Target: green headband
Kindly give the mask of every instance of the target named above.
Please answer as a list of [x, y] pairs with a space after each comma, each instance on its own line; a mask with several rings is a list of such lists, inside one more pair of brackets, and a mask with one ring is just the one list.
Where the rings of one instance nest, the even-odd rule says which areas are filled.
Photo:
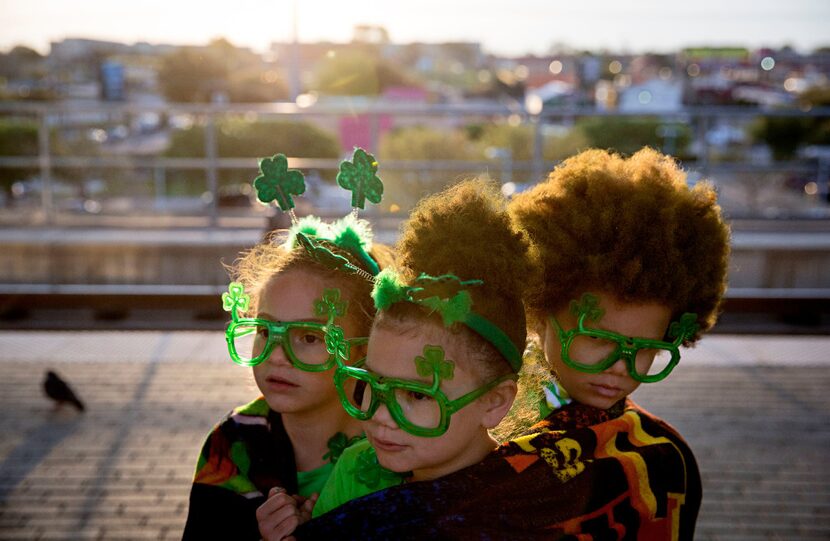
[[[260, 174], [253, 182], [259, 200], [266, 204], [273, 203], [290, 216], [292, 223], [284, 246], [290, 250], [300, 245], [317, 261], [326, 266], [358, 274], [370, 280], [379, 273], [378, 263], [371, 257], [372, 233], [368, 222], [357, 218], [358, 209], [363, 209], [367, 200], [376, 204], [380, 202], [383, 194], [383, 183], [376, 174], [378, 163], [372, 155], [359, 148], [355, 148], [352, 161], [342, 161], [336, 182], [343, 188], [352, 192], [352, 212], [344, 218], [329, 224], [314, 216], [307, 216], [299, 220], [294, 212], [295, 205], [292, 196], [304, 194], [306, 187], [303, 172], [288, 168], [287, 156], [280, 154], [259, 160]], [[349, 261], [337, 252], [350, 254], [355, 261]]]
[[448, 327], [454, 323], [462, 323], [472, 330], [497, 349], [508, 362], [513, 372], [518, 373], [522, 365], [522, 355], [507, 335], [496, 325], [482, 316], [472, 311], [472, 299], [467, 288], [482, 285], [484, 281], [478, 280], [463, 281], [456, 276], [449, 274], [434, 277], [423, 273], [410, 285], [404, 283], [400, 276], [390, 269], [385, 269], [376, 278], [372, 294], [377, 310], [384, 310], [399, 302], [408, 302], [418, 305], [430, 314], [436, 312], [441, 315], [444, 325]]

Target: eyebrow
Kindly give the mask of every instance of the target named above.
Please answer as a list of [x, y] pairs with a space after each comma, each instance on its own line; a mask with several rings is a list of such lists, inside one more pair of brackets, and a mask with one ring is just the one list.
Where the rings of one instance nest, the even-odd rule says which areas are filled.
[[273, 322], [286, 323], [308, 322], [325, 324], [328, 320], [317, 317], [313, 318], [303, 319], [287, 321], [288, 320], [280, 320], [276, 318], [270, 314], [266, 312], [258, 312], [256, 317], [259, 319], [266, 319]]
[[383, 375], [379, 373], [375, 370], [370, 367], [367, 362], [363, 367], [364, 369], [378, 377], [384, 379], [392, 379], [408, 381], [422, 383], [427, 385], [431, 384], [433, 380], [416, 374], [414, 378], [394, 376]]

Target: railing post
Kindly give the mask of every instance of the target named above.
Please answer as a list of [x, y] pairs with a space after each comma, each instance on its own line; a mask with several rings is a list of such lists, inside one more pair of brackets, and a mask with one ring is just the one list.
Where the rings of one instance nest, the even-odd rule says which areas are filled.
[[218, 226], [218, 196], [217, 155], [217, 146], [214, 115], [214, 110], [211, 106], [207, 113], [205, 131], [205, 153], [207, 161], [206, 170], [207, 187], [210, 194], [211, 194], [209, 210], [209, 223], [210, 227], [214, 228]]
[[817, 177], [816, 181], [817, 187], [817, 195], [821, 203], [830, 203], [830, 159], [821, 156], [818, 158], [817, 171]]
[[51, 168], [50, 138], [48, 122], [48, 110], [44, 108], [39, 111], [38, 136], [38, 157], [41, 182], [41, 201], [45, 224], [51, 226], [54, 222], [54, 207]]
[[697, 125], [698, 127], [698, 133], [697, 135], [700, 148], [700, 153], [698, 157], [698, 168], [703, 178], [708, 178], [709, 162], [709, 145], [707, 135], [709, 124], [709, 118], [705, 113], [701, 113], [698, 119]]
[[531, 119], [534, 135], [533, 161], [532, 168], [532, 183], [537, 183], [542, 180], [544, 173], [544, 163], [543, 150], [542, 123], [540, 115], [533, 115]]
[[503, 159], [502, 164], [502, 184], [508, 183], [513, 181], [513, 156], [511, 148], [504, 148], [502, 156]]
[[155, 206], [156, 210], [161, 210], [166, 209], [166, 169], [162, 166], [157, 165], [153, 168], [155, 199]]

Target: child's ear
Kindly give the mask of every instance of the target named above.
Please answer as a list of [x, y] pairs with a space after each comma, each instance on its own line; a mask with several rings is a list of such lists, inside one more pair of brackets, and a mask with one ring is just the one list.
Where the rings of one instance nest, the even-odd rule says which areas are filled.
[[488, 429], [495, 428], [508, 413], [516, 397], [518, 389], [516, 381], [508, 380], [500, 383], [481, 398], [484, 408], [482, 419], [482, 426]]

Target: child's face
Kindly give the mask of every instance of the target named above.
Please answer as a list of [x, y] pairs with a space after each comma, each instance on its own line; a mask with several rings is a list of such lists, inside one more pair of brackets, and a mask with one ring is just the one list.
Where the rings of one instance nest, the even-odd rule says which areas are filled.
[[[376, 451], [379, 463], [386, 468], [398, 472], [412, 471], [414, 480], [437, 478], [477, 462], [481, 459], [480, 451], [489, 439], [484, 420], [486, 407], [480, 398], [452, 414], [447, 432], [437, 437], [421, 437], [410, 434], [401, 429], [390, 415], [386, 406], [381, 404], [371, 419], [362, 423], [368, 439]], [[418, 381], [430, 385], [433, 376], [424, 377], [418, 375], [414, 359], [423, 354], [424, 345], [442, 346], [447, 359], [457, 361], [464, 353], [451, 345], [459, 339], [446, 331], [430, 326], [425, 326], [416, 333], [400, 334], [391, 329], [374, 327], [370, 335], [366, 364], [366, 368], [381, 376]], [[481, 382], [465, 368], [465, 363], [455, 362], [453, 379], [441, 379], [440, 389], [449, 399], [453, 400], [481, 386]]]
[[[282, 347], [278, 346], [273, 348], [269, 358], [253, 368], [254, 379], [272, 410], [282, 413], [300, 413], [323, 408], [339, 408], [338, 396], [333, 383], [333, 368], [323, 372], [308, 372], [294, 368]], [[327, 285], [316, 275], [297, 269], [282, 273], [270, 279], [260, 295], [256, 317], [281, 322], [308, 322], [327, 323], [325, 317], [314, 315], [314, 302], [322, 298], [323, 290]], [[342, 327], [347, 338], [355, 337], [356, 326], [347, 313], [347, 317], [338, 318], [336, 323]], [[310, 333], [303, 340], [324, 347], [324, 336]], [[349, 303], [348, 310], [353, 310], [353, 303]]]
[[[602, 409], [606, 409], [634, 391], [641, 384], [630, 376], [625, 361], [620, 359], [605, 371], [594, 374], [585, 373], [570, 367], [563, 362], [561, 352], [561, 345], [558, 332], [551, 322], [547, 320], [543, 337], [545, 357], [570, 397], [581, 403]], [[615, 296], [605, 293], [598, 293], [599, 305], [604, 311], [604, 315], [597, 321], [586, 322], [586, 326], [614, 332], [625, 336], [661, 340], [664, 336], [670, 321], [671, 311], [669, 307], [657, 303], [635, 304], [621, 302]], [[577, 327], [577, 318], [567, 306], [552, 314], [562, 327], [566, 331]], [[641, 360], [638, 356], [638, 365], [642, 362], [649, 365], [653, 357], [652, 353], [650, 358]], [[638, 355], [651, 355], [646, 351], [640, 351]]]

